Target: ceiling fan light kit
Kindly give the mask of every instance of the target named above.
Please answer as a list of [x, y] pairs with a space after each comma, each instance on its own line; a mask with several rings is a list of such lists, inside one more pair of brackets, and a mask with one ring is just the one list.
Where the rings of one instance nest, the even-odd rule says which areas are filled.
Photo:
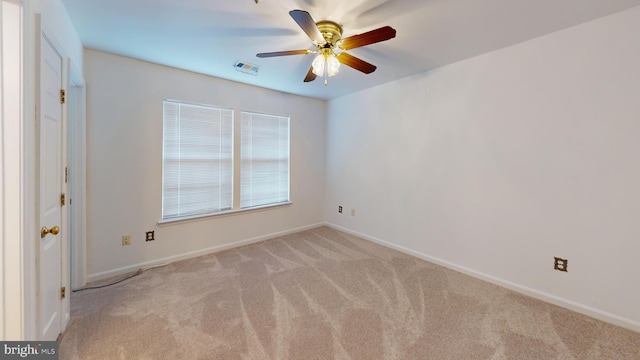
[[311, 53], [317, 54], [303, 82], [311, 82], [318, 76], [326, 78], [323, 83], [327, 86], [327, 78], [335, 76], [338, 72], [341, 63], [369, 75], [377, 67], [343, 51], [337, 54], [333, 51], [336, 47], [342, 50], [347, 50], [368, 45], [379, 42], [388, 40], [396, 36], [396, 30], [388, 26], [383, 27], [361, 34], [348, 37], [343, 39], [342, 34], [343, 29], [338, 23], [326, 20], [315, 22], [309, 13], [303, 10], [293, 10], [288, 13], [312, 41], [316, 49], [294, 50], [264, 53], [259, 53], [255, 56], [262, 58], [295, 55], [305, 55]]
[[[321, 53], [316, 57], [312, 63], [312, 72], [317, 76], [324, 77], [324, 76], [331, 77], [335, 76], [339, 71], [340, 63], [335, 55], [331, 49], [323, 49]], [[324, 85], [327, 85], [327, 79], [325, 78]]]

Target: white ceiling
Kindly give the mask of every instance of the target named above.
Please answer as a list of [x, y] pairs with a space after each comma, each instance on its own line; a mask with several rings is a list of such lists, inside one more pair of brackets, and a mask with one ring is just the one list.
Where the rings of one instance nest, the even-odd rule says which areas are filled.
[[[632, 7], [640, 5], [640, 0], [341, 0], [260, 0], [257, 5], [254, 0], [62, 0], [85, 47], [290, 93], [324, 99], [333, 98], [425, 71], [530, 39]], [[344, 65], [325, 87], [320, 77], [311, 83], [302, 83], [314, 55], [303, 55], [257, 59], [256, 53], [311, 48], [311, 41], [287, 13], [294, 8], [308, 11], [316, 21], [331, 20], [339, 23], [344, 27], [343, 38], [387, 25], [397, 29], [397, 38], [348, 51], [352, 54], [379, 67], [373, 74], [366, 75]], [[234, 64], [237, 60], [259, 65], [259, 74], [255, 76], [235, 71]]]

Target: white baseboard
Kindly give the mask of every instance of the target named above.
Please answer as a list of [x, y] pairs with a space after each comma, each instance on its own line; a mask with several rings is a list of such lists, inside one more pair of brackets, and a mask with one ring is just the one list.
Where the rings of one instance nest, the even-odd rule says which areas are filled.
[[335, 229], [364, 239], [401, 252], [453, 270], [473, 277], [517, 292], [573, 311], [640, 333], [640, 322], [629, 319], [594, 308], [550, 294], [505, 280], [434, 257], [422, 253], [396, 244], [330, 223], [326, 223], [325, 225]]
[[180, 254], [122, 267], [106, 271], [88, 275], [87, 279], [88, 283], [134, 272], [142, 269], [174, 262], [193, 258], [230, 249], [263, 241], [270, 239], [318, 227], [326, 225], [323, 223], [318, 223], [301, 227], [242, 240], [226, 244], [220, 245]]

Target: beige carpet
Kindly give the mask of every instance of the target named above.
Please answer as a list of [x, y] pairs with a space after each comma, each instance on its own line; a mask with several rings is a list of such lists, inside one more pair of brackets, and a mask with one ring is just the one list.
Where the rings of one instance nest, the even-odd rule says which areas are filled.
[[111, 287], [74, 293], [72, 297], [72, 319], [60, 343], [60, 359], [399, 359], [640, 359], [640, 334], [617, 327], [510, 291], [325, 227], [311, 230], [150, 270], [136, 277]]

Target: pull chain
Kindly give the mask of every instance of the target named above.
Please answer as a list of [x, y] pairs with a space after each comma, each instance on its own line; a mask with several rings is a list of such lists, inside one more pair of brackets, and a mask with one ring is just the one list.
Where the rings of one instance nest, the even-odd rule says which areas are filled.
[[324, 85], [327, 86], [327, 78], [329, 77], [328, 66], [328, 58], [329, 57], [325, 56], [324, 69], [323, 73], [324, 77]]

